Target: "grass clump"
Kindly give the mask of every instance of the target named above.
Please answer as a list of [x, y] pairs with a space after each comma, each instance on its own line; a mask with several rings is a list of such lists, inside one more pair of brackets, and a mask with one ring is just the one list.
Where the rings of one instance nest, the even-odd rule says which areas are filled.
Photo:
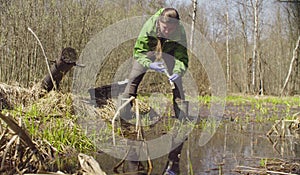
[[62, 94], [58, 92], [50, 92], [50, 93], [26, 107], [18, 107], [12, 110], [8, 111], [14, 118], [22, 118], [22, 122], [24, 126], [29, 133], [33, 140], [40, 140], [45, 141], [49, 143], [59, 152], [64, 152], [65, 148], [70, 148], [79, 152], [87, 152], [92, 151], [96, 148], [91, 141], [82, 131], [80, 126], [76, 123], [77, 117], [74, 113], [72, 105], [72, 99], [71, 94]]

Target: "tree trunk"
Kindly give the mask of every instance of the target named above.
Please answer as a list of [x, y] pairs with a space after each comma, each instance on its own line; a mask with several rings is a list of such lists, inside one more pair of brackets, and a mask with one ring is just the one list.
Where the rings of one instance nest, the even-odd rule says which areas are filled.
[[241, 10], [239, 7], [238, 12], [238, 16], [241, 23], [242, 30], [243, 46], [243, 64], [242, 68], [243, 68], [241, 79], [242, 79], [241, 81], [243, 85], [242, 93], [244, 93], [244, 94], [249, 92], [251, 84], [250, 79], [249, 73], [250, 71], [248, 65], [247, 51], [248, 45], [247, 26], [247, 17], [248, 13], [247, 8], [247, 4], [243, 3], [239, 3], [241, 4]]
[[288, 83], [292, 72], [293, 66], [294, 63], [297, 58], [300, 44], [300, 35], [299, 35], [295, 48], [293, 52], [293, 57], [292, 57], [288, 73], [284, 84], [281, 91], [281, 96], [282, 96], [285, 89]]
[[258, 1], [260, 0], [255, 0], [255, 4], [251, 6], [253, 6], [254, 17], [254, 21], [253, 40], [253, 48], [252, 65], [252, 93], [255, 93], [256, 91], [256, 70], [257, 56], [258, 50], [257, 52], [258, 33]]
[[231, 78], [230, 67], [230, 57], [229, 40], [229, 15], [228, 4], [228, 0], [226, 0], [226, 66], [227, 82], [227, 88], [230, 92], [231, 88], [231, 80], [230, 76]]
[[193, 4], [193, 8], [192, 21], [191, 32], [190, 45], [190, 49], [194, 48], [193, 47], [194, 41], [193, 42], [194, 37], [193, 34], [194, 36], [195, 23], [196, 19], [197, 5], [197, 0], [192, 0]]

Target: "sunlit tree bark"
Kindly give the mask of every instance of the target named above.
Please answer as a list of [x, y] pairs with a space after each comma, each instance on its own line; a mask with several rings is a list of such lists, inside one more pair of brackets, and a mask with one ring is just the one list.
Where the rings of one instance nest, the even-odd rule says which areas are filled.
[[242, 92], [244, 93], [248, 93], [250, 89], [251, 82], [250, 80], [251, 76], [250, 75], [251, 71], [249, 70], [248, 63], [248, 57], [247, 55], [249, 43], [248, 42], [248, 37], [249, 39], [248, 32], [248, 20], [249, 12], [247, 9], [247, 3], [246, 1], [242, 1], [242, 2], [238, 0], [237, 2], [236, 0], [237, 8], [237, 21], [239, 21], [240, 25], [241, 26], [239, 30], [240, 30], [243, 40], [243, 48], [242, 52], [243, 58], [243, 69], [241, 73], [242, 73], [242, 88], [243, 86]]
[[290, 79], [291, 74], [297, 59], [298, 59], [299, 52], [300, 42], [300, 35], [299, 35], [295, 48], [293, 52], [293, 56], [291, 60], [287, 76], [285, 82], [281, 91], [281, 95], [283, 95], [283, 93]]
[[231, 71], [230, 62], [230, 56], [229, 39], [229, 13], [228, 0], [226, 0], [226, 16], [225, 14], [226, 18], [226, 70], [227, 84], [227, 88], [230, 92], [231, 88], [231, 74], [230, 69]]
[[191, 31], [190, 46], [192, 50], [194, 42], [194, 36], [193, 38], [195, 27], [196, 18], [197, 8], [197, 0], [192, 0], [193, 6], [192, 22]]

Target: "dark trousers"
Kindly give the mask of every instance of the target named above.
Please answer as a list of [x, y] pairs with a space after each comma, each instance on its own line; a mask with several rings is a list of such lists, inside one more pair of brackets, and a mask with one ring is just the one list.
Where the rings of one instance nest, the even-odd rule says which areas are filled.
[[[125, 89], [124, 96], [126, 97], [132, 96], [136, 97], [139, 84], [140, 84], [145, 74], [146, 74], [147, 68], [144, 67], [135, 60], [134, 59], [132, 70], [129, 76], [129, 81], [127, 86]], [[180, 76], [174, 83], [176, 88], [172, 90], [173, 96], [173, 103], [180, 102], [180, 101], [185, 99], [184, 93], [183, 92], [182, 79]], [[173, 74], [172, 70], [173, 70], [175, 63], [174, 57], [171, 55], [167, 54], [163, 54], [162, 57], [167, 67], [168, 72], [171, 76]], [[150, 52], [147, 54], [149, 59], [150, 58], [153, 62], [155, 59], [155, 54], [154, 52]]]

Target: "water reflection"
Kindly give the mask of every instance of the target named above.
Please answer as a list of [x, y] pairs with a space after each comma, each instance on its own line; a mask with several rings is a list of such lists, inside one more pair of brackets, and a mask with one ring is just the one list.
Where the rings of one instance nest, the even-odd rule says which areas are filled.
[[[255, 167], [259, 166], [261, 160], [265, 158], [296, 159], [300, 152], [300, 148], [299, 139], [291, 136], [288, 136], [284, 139], [276, 137], [267, 137], [266, 134], [271, 127], [272, 123], [268, 124], [264, 123], [258, 123], [240, 124], [232, 122], [223, 122], [219, 127], [210, 141], [205, 146], [200, 146], [199, 140], [201, 133], [201, 129], [194, 129], [190, 134], [188, 139], [184, 144], [180, 161], [180, 167], [182, 174], [218, 174], [231, 175], [240, 173], [235, 171], [237, 166], [242, 166]], [[103, 170], [110, 174], [114, 174], [112, 170], [113, 166], [117, 164], [120, 160], [111, 157], [103, 153], [97, 155], [97, 159]], [[152, 175], [162, 174], [168, 159], [166, 154], [165, 156], [152, 160], [153, 166]], [[141, 162], [145, 165], [146, 165], [146, 162]]]

